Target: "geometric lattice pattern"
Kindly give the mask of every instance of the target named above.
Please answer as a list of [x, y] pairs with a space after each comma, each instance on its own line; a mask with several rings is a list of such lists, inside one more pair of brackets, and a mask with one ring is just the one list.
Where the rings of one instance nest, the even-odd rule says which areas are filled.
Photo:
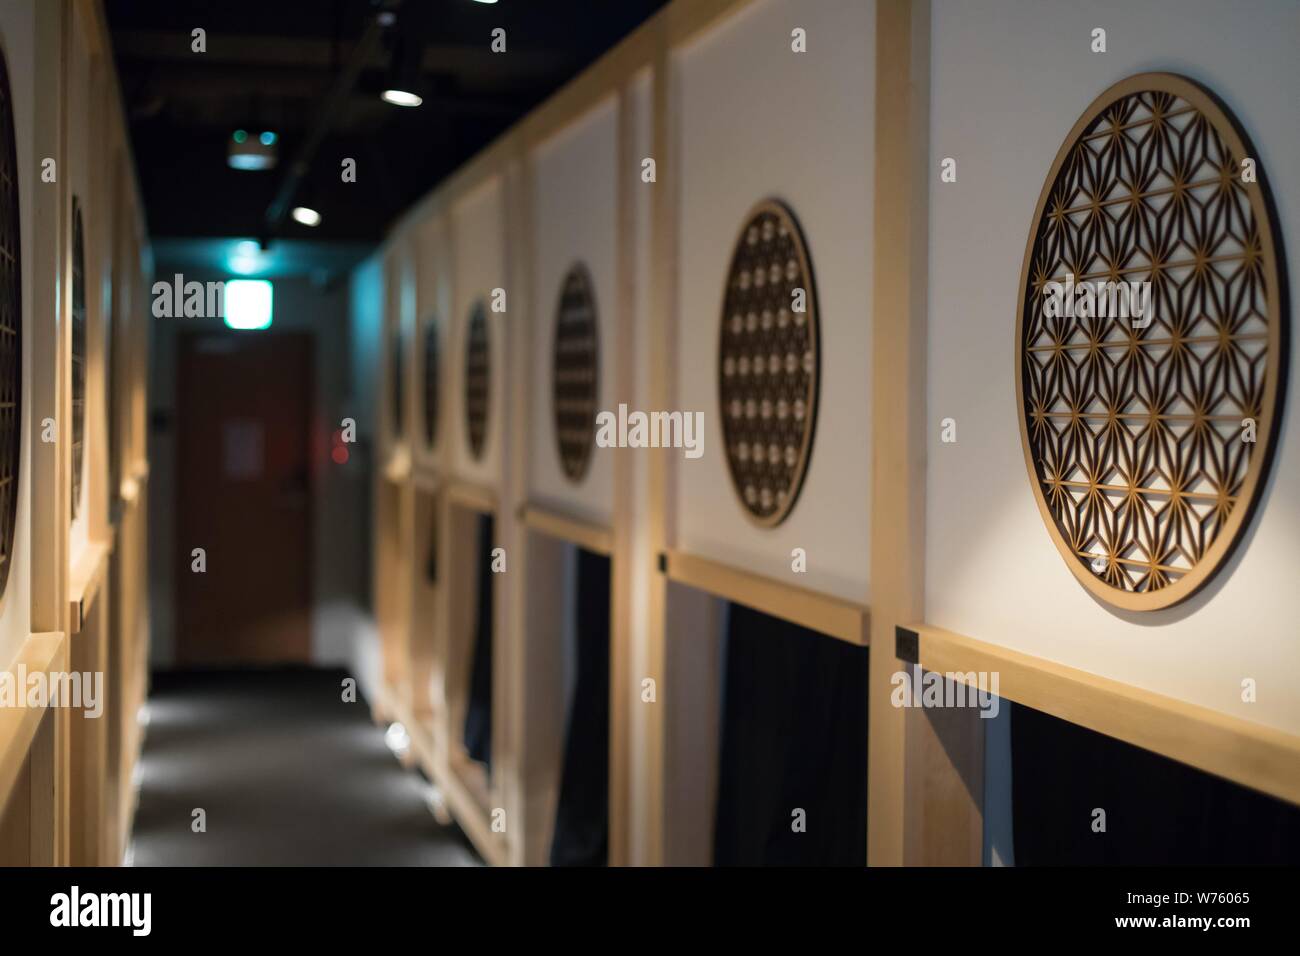
[[803, 237], [790, 211], [778, 202], [765, 201], [752, 211], [739, 235], [729, 271], [721, 319], [718, 378], [725, 453], [733, 483], [749, 515], [759, 524], [773, 526], [785, 519], [796, 500], [806, 472], [815, 424], [819, 366], [818, 322], [811, 267]]
[[[1056, 542], [1080, 580], [1102, 598], [1130, 609], [1155, 609], [1181, 600], [1206, 581], [1243, 526], [1271, 450], [1284, 326], [1273, 232], [1262, 182], [1242, 182], [1243, 139], [1221, 108], [1190, 81], [1164, 74], [1131, 78], [1104, 94], [1071, 132], [1044, 190], [1027, 252], [1019, 339], [1020, 381], [1026, 460]], [[1149, 283], [1149, 302], [1139, 316], [1098, 315], [1102, 296], [1123, 288], [1110, 284]], [[1057, 315], [1048, 290], [1070, 292], [1070, 314]]]
[[425, 322], [423, 384], [423, 418], [425, 445], [432, 448], [437, 438], [439, 371], [439, 357], [437, 319], [432, 317]]
[[474, 459], [481, 459], [484, 450], [489, 412], [490, 377], [489, 347], [486, 311], [481, 299], [473, 306], [468, 326], [465, 383], [465, 402], [466, 420], [470, 451]]
[[81, 208], [75, 196], [73, 202], [71, 319], [72, 464], [71, 481], [71, 514], [74, 519], [78, 516], [81, 498], [85, 436], [86, 402], [86, 359], [87, 329], [84, 236]]
[[599, 348], [594, 297], [590, 276], [583, 264], [574, 264], [565, 278], [556, 315], [553, 361], [553, 406], [556, 436], [561, 464], [566, 477], [575, 482], [580, 481], [589, 466], [594, 440], [597, 408]]
[[4, 593], [13, 562], [13, 549], [18, 493], [22, 416], [22, 288], [19, 190], [13, 106], [6, 61], [0, 49], [0, 596]]

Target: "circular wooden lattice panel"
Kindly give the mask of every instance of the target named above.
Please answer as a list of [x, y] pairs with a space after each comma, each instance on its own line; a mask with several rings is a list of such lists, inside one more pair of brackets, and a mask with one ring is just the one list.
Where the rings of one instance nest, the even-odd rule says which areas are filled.
[[18, 492], [22, 415], [22, 351], [21, 248], [17, 167], [13, 107], [6, 62], [0, 49], [0, 596], [4, 593], [13, 562], [13, 551]]
[[484, 450], [489, 414], [490, 362], [486, 309], [480, 300], [472, 308], [469, 322], [466, 348], [465, 385], [465, 408], [467, 432], [470, 450], [474, 459], [481, 459]]
[[722, 313], [718, 370], [719, 394], [726, 458], [733, 483], [748, 514], [760, 525], [773, 526], [783, 521], [793, 506], [806, 473], [815, 425], [819, 370], [818, 321], [812, 271], [803, 237], [789, 209], [776, 201], [765, 201], [753, 209], [738, 237], [727, 280]]
[[576, 263], [565, 277], [557, 309], [553, 358], [552, 389], [556, 439], [563, 472], [572, 482], [580, 481], [589, 467], [594, 440], [597, 408], [599, 348], [596, 310], [592, 280], [585, 266]]
[[439, 348], [437, 322], [436, 318], [431, 318], [425, 323], [424, 332], [423, 380], [423, 416], [424, 436], [427, 447], [432, 448], [437, 440], [439, 371]]
[[78, 516], [82, 489], [86, 409], [86, 355], [87, 327], [83, 222], [79, 201], [74, 196], [73, 204], [71, 325], [72, 458], [71, 487], [71, 514], [74, 519]]
[[1042, 516], [1072, 572], [1095, 596], [1125, 610], [1151, 610], [1175, 604], [1205, 584], [1239, 540], [1257, 500], [1273, 449], [1284, 379], [1287, 328], [1284, 263], [1272, 205], [1263, 181], [1243, 182], [1243, 160], [1257, 157], [1232, 117], [1212, 95], [1187, 79], [1166, 73], [1131, 76], [1102, 94], [1075, 124], [1057, 156], [1038, 202], [1023, 266], [1017, 336], [1017, 388], [1025, 459]]

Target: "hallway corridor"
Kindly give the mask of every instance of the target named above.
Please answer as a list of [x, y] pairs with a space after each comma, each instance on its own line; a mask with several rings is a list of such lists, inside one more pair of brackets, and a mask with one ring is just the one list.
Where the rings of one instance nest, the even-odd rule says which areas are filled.
[[[340, 700], [344, 671], [306, 668], [232, 671], [183, 671], [155, 674], [149, 702], [149, 725], [140, 767], [140, 795], [130, 855], [136, 866], [341, 865], [476, 865], [479, 860], [457, 827], [438, 825], [427, 806], [428, 784], [416, 773], [403, 769], [385, 744], [383, 728], [372, 724], [364, 698], [348, 704]], [[195, 809], [205, 810], [206, 832], [194, 832]]]

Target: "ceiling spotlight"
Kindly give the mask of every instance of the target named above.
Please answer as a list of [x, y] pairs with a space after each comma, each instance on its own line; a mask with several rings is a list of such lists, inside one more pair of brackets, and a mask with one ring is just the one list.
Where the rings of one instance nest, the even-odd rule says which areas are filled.
[[255, 138], [250, 138], [246, 130], [236, 129], [232, 135], [228, 144], [228, 164], [231, 168], [243, 171], [256, 171], [272, 169], [276, 164], [278, 157], [276, 145], [277, 138], [275, 133], [265, 132]]
[[386, 89], [380, 94], [383, 100], [393, 105], [404, 107], [419, 107], [423, 101], [421, 96], [411, 91], [399, 89]]
[[423, 45], [416, 36], [396, 36], [391, 50], [388, 76], [380, 97], [387, 103], [402, 107], [417, 107], [422, 104], [421, 87], [421, 66], [420, 59], [423, 53]]
[[299, 223], [311, 227], [316, 227], [321, 221], [321, 214], [316, 210], [310, 207], [304, 206], [298, 206], [293, 208], [291, 215], [294, 220]]

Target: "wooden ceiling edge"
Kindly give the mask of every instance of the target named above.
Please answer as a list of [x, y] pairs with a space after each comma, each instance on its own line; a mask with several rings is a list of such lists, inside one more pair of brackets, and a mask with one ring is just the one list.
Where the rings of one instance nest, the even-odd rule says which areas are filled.
[[428, 217], [440, 214], [490, 176], [504, 173], [511, 159], [522, 155], [611, 96], [616, 96], [620, 87], [634, 80], [641, 71], [653, 66], [660, 41], [666, 37], [670, 53], [721, 21], [726, 15], [738, 13], [755, 0], [672, 0], [511, 126], [411, 206], [390, 229], [380, 246], [394, 242], [417, 227]]

